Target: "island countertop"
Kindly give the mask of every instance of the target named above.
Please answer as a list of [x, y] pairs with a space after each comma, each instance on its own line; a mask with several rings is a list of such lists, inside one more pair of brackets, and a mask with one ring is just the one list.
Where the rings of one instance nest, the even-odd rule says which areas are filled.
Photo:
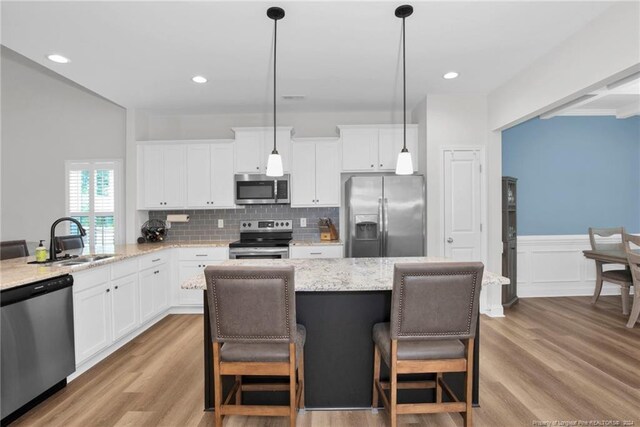
[[[233, 266], [277, 266], [290, 265], [295, 267], [295, 290], [299, 292], [372, 291], [391, 290], [393, 283], [393, 270], [396, 263], [421, 263], [451, 262], [453, 260], [437, 257], [400, 257], [396, 258], [342, 258], [320, 259], [284, 259], [232, 260], [224, 261], [218, 265]], [[509, 283], [509, 279], [485, 270], [483, 275], [482, 286], [493, 285], [505, 285]], [[183, 282], [181, 286], [184, 289], [206, 289], [205, 274], [199, 274]]]

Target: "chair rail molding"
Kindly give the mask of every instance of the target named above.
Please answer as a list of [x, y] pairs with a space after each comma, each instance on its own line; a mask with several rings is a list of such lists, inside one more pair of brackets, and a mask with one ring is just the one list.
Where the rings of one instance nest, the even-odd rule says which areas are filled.
[[[584, 257], [582, 251], [591, 249], [588, 234], [582, 235], [551, 235], [517, 236], [518, 254], [517, 269], [518, 297], [588, 296], [593, 295], [596, 277], [595, 262]], [[620, 295], [620, 287], [604, 282], [601, 295]], [[620, 265], [604, 265], [604, 270], [619, 269]], [[611, 238], [601, 239], [616, 241], [616, 235]]]

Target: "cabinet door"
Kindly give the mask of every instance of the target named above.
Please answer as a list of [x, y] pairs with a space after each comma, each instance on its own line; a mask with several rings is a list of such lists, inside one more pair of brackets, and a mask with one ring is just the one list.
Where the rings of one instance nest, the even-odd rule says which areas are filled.
[[211, 189], [212, 178], [210, 145], [204, 144], [198, 144], [187, 146], [187, 203], [188, 207], [193, 208], [210, 207], [212, 202]]
[[112, 295], [112, 309], [113, 341], [117, 340], [129, 333], [137, 328], [139, 323], [138, 318], [138, 274], [132, 274], [119, 279], [111, 283]]
[[76, 366], [109, 346], [112, 342], [111, 325], [111, 303], [109, 281], [105, 282], [87, 289], [74, 293], [74, 321], [75, 343]]
[[165, 264], [157, 267], [155, 277], [153, 292], [154, 315], [162, 312], [169, 307], [169, 277], [167, 265]]
[[315, 206], [316, 194], [316, 144], [312, 142], [297, 142], [293, 144], [292, 151], [293, 160], [291, 182], [291, 207], [304, 207]]
[[382, 171], [395, 171], [397, 159], [399, 153], [403, 146], [403, 128], [390, 128], [392, 129], [382, 128], [379, 133], [378, 156], [378, 169]]
[[180, 305], [203, 305], [203, 290], [181, 289], [180, 287], [185, 281], [199, 274], [203, 274], [204, 268], [208, 265], [214, 264], [216, 262], [208, 261], [181, 261], [179, 265], [179, 281], [178, 285], [179, 289], [179, 296], [178, 300]]
[[316, 144], [315, 166], [316, 176], [315, 182], [316, 206], [340, 206], [340, 169], [339, 142], [320, 142]]
[[342, 169], [345, 171], [372, 171], [377, 170], [377, 162], [378, 128], [373, 129], [347, 129], [341, 130], [342, 142]]
[[163, 172], [164, 184], [164, 207], [178, 208], [186, 206], [186, 147], [180, 144], [164, 146], [164, 157], [163, 162], [164, 168]]
[[231, 208], [235, 207], [234, 189], [234, 149], [233, 145], [229, 143], [223, 144], [212, 144], [210, 150], [211, 180], [210, 184], [211, 192], [211, 204], [215, 208]]
[[163, 146], [145, 146], [142, 151], [143, 153], [143, 193], [144, 207], [151, 209], [161, 209], [164, 205], [164, 174], [163, 167], [164, 165]]
[[143, 323], [154, 317], [155, 313], [154, 306], [154, 290], [158, 269], [154, 267], [141, 271], [139, 275], [139, 295], [140, 317], [140, 321]]
[[[236, 155], [235, 158], [235, 173], [261, 173], [263, 160], [262, 159], [263, 150], [262, 146], [263, 132], [259, 131], [244, 131], [236, 133], [235, 142]], [[266, 159], [264, 161], [266, 164]]]

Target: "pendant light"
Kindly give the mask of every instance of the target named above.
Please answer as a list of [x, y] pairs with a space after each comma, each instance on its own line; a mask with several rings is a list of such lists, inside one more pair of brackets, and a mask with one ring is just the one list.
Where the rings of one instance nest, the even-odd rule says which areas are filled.
[[411, 154], [409, 152], [406, 146], [406, 60], [405, 37], [405, 18], [409, 16], [413, 13], [413, 7], [410, 5], [402, 5], [395, 9], [395, 16], [402, 19], [402, 51], [403, 57], [403, 147], [397, 158], [396, 171], [394, 172], [398, 175], [410, 175], [414, 172]]
[[267, 10], [267, 16], [274, 21], [274, 33], [273, 80], [273, 150], [268, 158], [266, 174], [268, 176], [278, 177], [283, 176], [283, 170], [282, 159], [277, 150], [276, 143], [276, 74], [276, 69], [277, 25], [277, 21], [285, 17], [284, 9], [277, 7], [272, 7]]

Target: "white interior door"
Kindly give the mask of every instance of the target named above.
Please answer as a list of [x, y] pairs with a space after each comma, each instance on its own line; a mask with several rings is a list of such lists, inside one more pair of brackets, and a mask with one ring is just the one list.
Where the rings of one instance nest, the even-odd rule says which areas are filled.
[[460, 261], [482, 261], [481, 194], [481, 152], [474, 150], [448, 150], [444, 152], [443, 164], [444, 170], [444, 249], [445, 256]]

